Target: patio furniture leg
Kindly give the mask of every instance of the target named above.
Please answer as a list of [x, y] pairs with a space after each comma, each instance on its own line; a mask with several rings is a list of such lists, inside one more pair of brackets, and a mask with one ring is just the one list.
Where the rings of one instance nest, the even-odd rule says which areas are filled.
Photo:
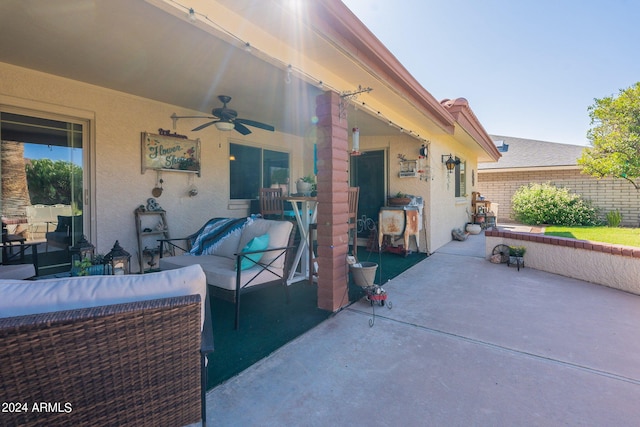
[[237, 330], [239, 329], [240, 313], [240, 307], [241, 275], [241, 262], [242, 256], [237, 256], [236, 275], [236, 281], [235, 304], [235, 329]]

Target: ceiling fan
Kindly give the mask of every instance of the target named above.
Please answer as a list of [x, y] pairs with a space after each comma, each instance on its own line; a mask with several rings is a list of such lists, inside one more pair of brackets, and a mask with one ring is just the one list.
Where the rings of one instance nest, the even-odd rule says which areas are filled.
[[243, 135], [252, 133], [245, 125], [271, 131], [275, 130], [274, 126], [251, 120], [237, 117], [237, 111], [227, 107], [227, 103], [231, 102], [231, 96], [219, 95], [218, 98], [223, 104], [223, 106], [212, 110], [212, 116], [178, 116], [174, 113], [171, 117], [174, 122], [174, 129], [177, 118], [203, 118], [214, 119], [213, 121], [203, 124], [191, 130], [198, 131], [214, 124], [218, 130], [225, 131], [235, 130]]

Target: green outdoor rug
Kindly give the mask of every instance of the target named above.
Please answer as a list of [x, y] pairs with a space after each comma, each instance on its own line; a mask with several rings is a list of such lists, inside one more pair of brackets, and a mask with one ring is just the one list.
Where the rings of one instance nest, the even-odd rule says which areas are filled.
[[237, 374], [303, 333], [309, 330], [327, 318], [332, 313], [317, 308], [317, 285], [310, 285], [305, 281], [289, 285], [290, 303], [287, 305], [285, 290], [278, 285], [246, 294], [241, 297], [240, 326], [238, 330], [234, 330], [235, 307], [233, 303], [215, 298], [211, 299], [215, 351], [209, 356], [207, 389], [212, 388]]
[[[234, 330], [234, 313], [235, 307], [233, 303], [215, 298], [211, 298], [215, 352], [209, 355], [207, 390], [211, 389], [239, 373], [300, 335], [311, 329], [330, 316], [331, 312], [317, 308], [317, 285], [303, 281], [289, 285], [290, 303], [287, 305], [285, 291], [278, 285], [243, 295], [241, 299], [240, 326], [239, 330]], [[358, 252], [360, 261], [376, 262], [380, 267], [375, 282], [383, 284], [425, 258], [425, 254], [411, 254], [406, 257], [400, 255], [387, 253], [370, 253], [363, 249]], [[353, 302], [364, 296], [364, 290], [350, 282], [349, 289], [349, 301]]]

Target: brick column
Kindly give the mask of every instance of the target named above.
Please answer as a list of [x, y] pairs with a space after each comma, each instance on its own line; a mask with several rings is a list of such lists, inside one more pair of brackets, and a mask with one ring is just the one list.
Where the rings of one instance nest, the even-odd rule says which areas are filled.
[[326, 92], [316, 98], [316, 113], [318, 117], [317, 164], [318, 169], [317, 182], [318, 204], [317, 230], [318, 240], [317, 260], [318, 264], [318, 308], [335, 311], [348, 304], [348, 270], [346, 259], [348, 248], [348, 137], [346, 117], [340, 120], [339, 113], [340, 96], [332, 92]]

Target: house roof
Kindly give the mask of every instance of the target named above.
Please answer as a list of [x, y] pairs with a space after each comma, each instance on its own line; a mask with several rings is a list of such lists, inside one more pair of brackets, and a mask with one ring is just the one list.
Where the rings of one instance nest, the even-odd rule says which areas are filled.
[[577, 159], [581, 157], [584, 146], [551, 142], [504, 136], [496, 135], [490, 135], [496, 146], [501, 147], [505, 147], [506, 151], [501, 151], [502, 157], [497, 162], [491, 163], [479, 163], [478, 167], [479, 171], [530, 168], [540, 168], [577, 167]]
[[[487, 133], [471, 109], [468, 101], [464, 98], [458, 98], [454, 100], [446, 99], [441, 101], [441, 105], [447, 109], [451, 113], [455, 120], [457, 125], [455, 136], [460, 140], [467, 139], [476, 143], [484, 150], [490, 160], [496, 161], [500, 158], [501, 154], [497, 149], [491, 138]], [[486, 156], [480, 156], [479, 161], [487, 160]], [[466, 134], [466, 137], [460, 133]]]
[[[229, 107], [238, 110], [238, 116], [274, 125], [280, 131], [302, 136], [307, 134], [310, 120], [315, 114], [315, 96], [328, 89], [341, 93], [369, 87], [374, 91], [359, 95], [356, 102], [349, 103], [348, 126], [354, 128], [356, 119], [362, 135], [393, 135], [402, 127], [408, 134], [431, 135], [450, 135], [475, 149], [481, 160], [497, 160], [499, 154], [475, 116], [467, 113], [460, 122], [424, 88], [354, 14], [339, 0], [321, 0], [310, 2], [235, 0], [194, 0], [186, 6], [172, 0], [149, 0], [141, 1], [115, 0], [82, 4], [74, 0], [59, 0], [50, 6], [19, 0], [3, 0], [0, 4], [0, 61], [210, 114], [211, 108], [220, 106], [217, 95], [229, 95], [233, 99]], [[196, 12], [191, 16], [187, 13], [190, 7]], [[170, 126], [171, 120], [168, 114], [166, 127]], [[356, 114], [352, 104], [360, 106]]]

